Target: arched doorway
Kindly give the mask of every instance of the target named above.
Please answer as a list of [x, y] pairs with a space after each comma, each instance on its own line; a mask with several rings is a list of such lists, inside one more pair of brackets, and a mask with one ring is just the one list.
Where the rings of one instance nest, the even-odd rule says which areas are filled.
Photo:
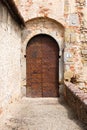
[[29, 42], [26, 49], [26, 84], [27, 82], [26, 91], [26, 95], [29, 97], [58, 97], [59, 95], [59, 50], [58, 43], [50, 36], [42, 34], [41, 34], [33, 37]]

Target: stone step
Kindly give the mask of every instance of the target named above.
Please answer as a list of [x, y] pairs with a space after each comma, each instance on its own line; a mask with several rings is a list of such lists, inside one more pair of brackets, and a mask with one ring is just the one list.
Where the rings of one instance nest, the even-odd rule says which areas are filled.
[[41, 104], [58, 104], [59, 102], [59, 98], [48, 98], [50, 97], [46, 98], [33, 98], [23, 97], [22, 99], [22, 103], [28, 103]]

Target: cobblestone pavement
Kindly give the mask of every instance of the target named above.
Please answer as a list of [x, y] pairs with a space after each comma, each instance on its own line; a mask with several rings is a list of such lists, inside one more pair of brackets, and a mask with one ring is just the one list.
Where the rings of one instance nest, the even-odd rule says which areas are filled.
[[79, 122], [74, 114], [71, 110], [60, 97], [59, 99], [56, 98], [23, 98], [21, 101], [10, 104], [8, 109], [7, 109], [5, 113], [4, 112], [1, 118], [0, 116], [0, 130], [87, 130], [87, 126], [86, 126], [80, 122]]

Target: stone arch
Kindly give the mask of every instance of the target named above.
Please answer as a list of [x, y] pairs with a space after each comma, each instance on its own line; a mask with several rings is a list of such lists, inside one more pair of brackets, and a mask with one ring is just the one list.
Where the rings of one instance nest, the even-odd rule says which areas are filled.
[[40, 17], [42, 18], [36, 18], [26, 22], [26, 27], [23, 31], [22, 36], [23, 36], [22, 38], [23, 48], [22, 48], [24, 53], [25, 53], [26, 47], [29, 40], [36, 35], [41, 34], [46, 34], [54, 38], [57, 42], [60, 50], [59, 54], [61, 55], [62, 51], [64, 48], [64, 26], [60, 23], [52, 19], [48, 18], [44, 18]]
[[[22, 51], [21, 56], [21, 69], [22, 75], [21, 73], [22, 82], [22, 86], [26, 86], [26, 47], [30, 39], [35, 36], [41, 34], [45, 34], [50, 36], [54, 39], [55, 39], [58, 44], [59, 48], [59, 57], [60, 55], [59, 64], [59, 81], [62, 82], [63, 78], [63, 71], [62, 67], [63, 63], [62, 64], [63, 60], [63, 56], [64, 44], [64, 28], [61, 24], [56, 21], [52, 19], [46, 18], [44, 18], [40, 17], [42, 18], [37, 18], [30, 20], [26, 22], [26, 27], [23, 29], [22, 34], [22, 44], [21, 53]], [[25, 87], [22, 88], [24, 92], [24, 90], [23, 88]]]

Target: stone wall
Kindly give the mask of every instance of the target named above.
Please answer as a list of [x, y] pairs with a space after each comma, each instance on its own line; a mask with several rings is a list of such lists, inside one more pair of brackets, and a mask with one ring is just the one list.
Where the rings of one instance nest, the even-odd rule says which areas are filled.
[[56, 1], [50, 0], [15, 0], [16, 3], [21, 13], [24, 18], [25, 21], [27, 21], [34, 18], [41, 17], [48, 17], [52, 19], [55, 19], [57, 21], [61, 21], [61, 23], [64, 22], [64, 0], [54, 0]]
[[20, 86], [21, 73], [20, 70], [20, 57], [21, 41], [21, 29], [18, 25], [10, 15], [10, 14], [5, 6], [0, 2], [0, 110], [9, 103], [14, 102], [12, 101], [16, 99], [21, 95]]
[[78, 118], [78, 119], [87, 124], [87, 96], [86, 92], [85, 94], [83, 90], [79, 90], [74, 84], [67, 82], [65, 82], [65, 88], [64, 86], [65, 91], [64, 94], [66, 101], [69, 105], [70, 106], [71, 106], [73, 110]]
[[[76, 84], [78, 83], [77, 87], [80, 89], [83, 89], [84, 92], [87, 92], [87, 73], [86, 75], [87, 67], [87, 27], [87, 0], [54, 0], [56, 1], [50, 0], [24, 0], [26, 1], [20, 0], [15, 0], [19, 9], [25, 20], [26, 21], [30, 21], [37, 18], [37, 19], [41, 17], [45, 18], [49, 18], [54, 20], [57, 22], [58, 22], [63, 25], [65, 29], [64, 31], [65, 35], [61, 36], [64, 38], [64, 71], [65, 71], [64, 75], [64, 79], [72, 82]], [[50, 28], [48, 25], [48, 30], [50, 30]]]
[[70, 81], [74, 83], [75, 83], [78, 88], [84, 90], [82, 91], [87, 92], [87, 73], [86, 75], [87, 67], [87, 44], [86, 39], [87, 41], [86, 34], [87, 36], [86, 26], [87, 22], [86, 17], [87, 17], [86, 12], [86, 1], [84, 0], [78, 0], [74, 1], [74, 4], [75, 6], [72, 12], [70, 9], [69, 11], [70, 5], [68, 0], [66, 0], [66, 5], [68, 6], [65, 6], [66, 11], [65, 12], [65, 17], [67, 24], [67, 25], [65, 33], [65, 53], [64, 57], [65, 69], [65, 80], [67, 80], [69, 81], [73, 79], [75, 81]]

